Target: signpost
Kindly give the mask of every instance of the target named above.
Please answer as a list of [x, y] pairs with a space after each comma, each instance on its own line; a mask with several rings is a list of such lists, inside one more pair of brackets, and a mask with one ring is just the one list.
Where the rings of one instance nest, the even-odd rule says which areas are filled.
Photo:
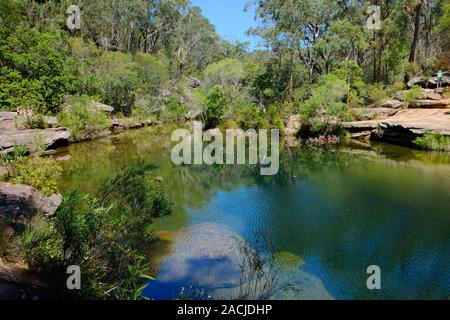
[[439, 70], [437, 74], [438, 81], [437, 82], [437, 86], [439, 89], [442, 85], [442, 83], [443, 71], [441, 70]]

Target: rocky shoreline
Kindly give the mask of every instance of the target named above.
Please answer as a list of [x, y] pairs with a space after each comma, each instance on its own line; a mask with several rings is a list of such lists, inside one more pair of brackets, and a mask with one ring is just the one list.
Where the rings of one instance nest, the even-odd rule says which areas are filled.
[[[406, 91], [398, 92], [394, 98], [387, 100], [380, 104], [362, 108], [356, 108], [357, 113], [357, 120], [349, 122], [343, 123], [343, 127], [349, 134], [351, 139], [366, 141], [378, 141], [403, 146], [410, 147], [414, 146], [414, 140], [427, 134], [433, 134], [450, 137], [450, 99], [446, 99], [444, 95], [450, 93], [450, 87], [443, 89], [422, 89], [421, 94], [417, 100], [407, 102], [404, 98]], [[299, 115], [295, 115], [288, 118], [285, 123], [285, 135], [289, 137], [297, 137], [302, 127]], [[328, 137], [319, 137], [319, 140], [328, 141]]]

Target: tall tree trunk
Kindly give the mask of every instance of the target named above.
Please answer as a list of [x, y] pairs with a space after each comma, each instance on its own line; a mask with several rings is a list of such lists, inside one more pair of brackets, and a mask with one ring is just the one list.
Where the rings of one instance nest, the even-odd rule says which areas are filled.
[[422, 2], [420, 2], [415, 9], [414, 28], [414, 35], [409, 58], [409, 63], [412, 63], [416, 61], [416, 52], [419, 39], [420, 25], [420, 19], [422, 8]]

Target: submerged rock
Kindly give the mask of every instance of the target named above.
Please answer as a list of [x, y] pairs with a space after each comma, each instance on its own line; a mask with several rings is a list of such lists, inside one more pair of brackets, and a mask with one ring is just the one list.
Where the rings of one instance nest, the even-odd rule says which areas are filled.
[[15, 221], [20, 221], [24, 218], [37, 213], [42, 213], [46, 215], [53, 215], [62, 203], [62, 197], [59, 193], [48, 197], [43, 194], [33, 187], [25, 185], [15, 185], [3, 182], [0, 182], [0, 218], [4, 218], [11, 219]]
[[[242, 270], [241, 266], [245, 265], [248, 258], [247, 254], [253, 250], [240, 236], [223, 225], [212, 223], [203, 223], [180, 231], [176, 238], [171, 254], [162, 261], [156, 284], [152, 283], [149, 287], [175, 288], [180, 289], [192, 284], [206, 290], [208, 294], [216, 298], [237, 298], [244, 291], [248, 291], [248, 287], [256, 290], [251, 292], [257, 297], [263, 295], [264, 279], [260, 279], [256, 284], [254, 279], [249, 279], [249, 270]], [[181, 292], [175, 292], [175, 298]]]

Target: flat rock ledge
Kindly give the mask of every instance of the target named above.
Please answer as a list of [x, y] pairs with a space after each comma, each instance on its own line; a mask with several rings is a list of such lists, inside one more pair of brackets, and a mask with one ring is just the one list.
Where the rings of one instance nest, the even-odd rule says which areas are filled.
[[387, 119], [349, 122], [344, 124], [344, 128], [349, 131], [352, 138], [359, 139], [369, 139], [407, 146], [411, 146], [414, 139], [428, 133], [450, 136], [450, 109], [408, 109], [401, 110], [393, 116]]
[[47, 215], [54, 215], [61, 204], [63, 199], [59, 193], [48, 197], [33, 187], [25, 185], [15, 185], [4, 182], [0, 182], [0, 218], [9, 219], [15, 221], [21, 221], [25, 218], [32, 216], [34, 214], [41, 213]]

